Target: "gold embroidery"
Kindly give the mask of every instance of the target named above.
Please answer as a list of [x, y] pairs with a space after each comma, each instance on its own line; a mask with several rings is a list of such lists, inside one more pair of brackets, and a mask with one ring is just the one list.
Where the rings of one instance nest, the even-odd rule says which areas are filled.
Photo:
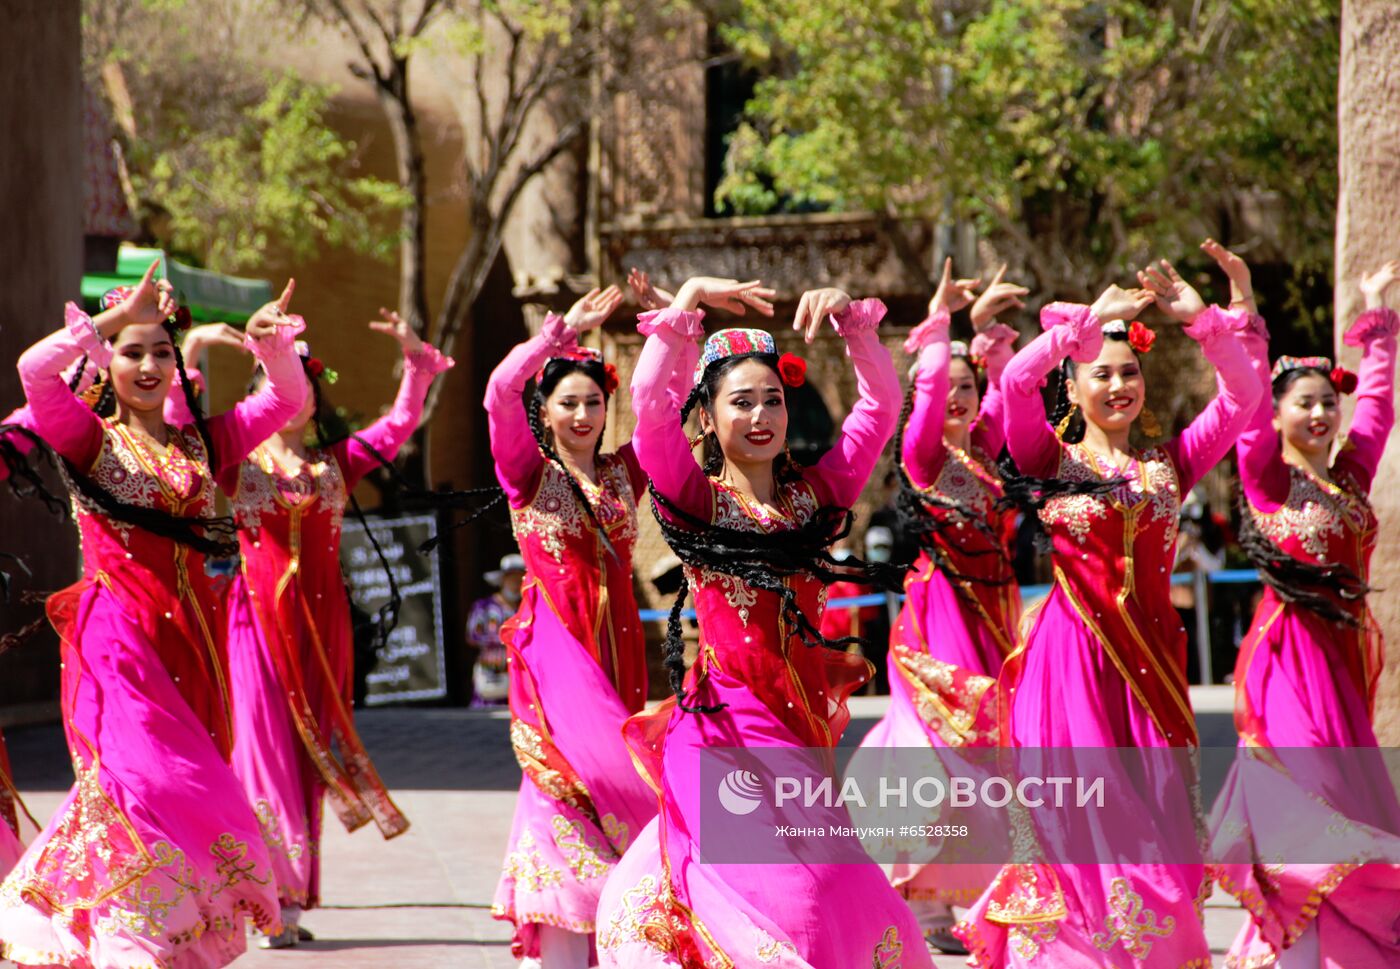
[[1329, 562], [1329, 538], [1344, 538], [1348, 529], [1356, 533], [1367, 533], [1375, 527], [1375, 517], [1368, 500], [1330, 482], [1325, 482], [1299, 468], [1290, 466], [1290, 486], [1286, 502], [1274, 512], [1264, 512], [1250, 505], [1250, 511], [1261, 531], [1277, 545], [1286, 549], [1292, 540], [1296, 540], [1304, 552], [1320, 562]]
[[261, 528], [263, 515], [275, 515], [282, 508], [306, 508], [315, 505], [314, 510], [330, 515], [332, 532], [339, 533], [347, 500], [345, 482], [338, 463], [330, 451], [321, 449], [310, 449], [297, 475], [284, 474], [265, 447], [260, 447], [240, 465], [238, 483], [233, 502], [233, 512], [240, 528], [255, 530]]
[[1010, 945], [1021, 958], [1028, 961], [1034, 959], [1039, 953], [1042, 946], [1052, 943], [1058, 934], [1059, 926], [1057, 922], [1041, 922], [1037, 923], [1021, 923], [1010, 926], [1009, 933]]
[[[526, 536], [537, 535], [542, 550], [562, 565], [566, 539], [580, 537], [593, 526], [575, 496], [563, 471], [552, 462], [545, 461], [536, 495], [525, 507], [509, 509], [516, 542], [524, 549]], [[632, 547], [637, 537], [635, 500], [625, 462], [614, 454], [599, 457], [596, 468], [600, 481], [596, 486], [585, 480], [577, 479], [598, 521], [606, 530], [610, 542], [623, 554]]]
[[546, 865], [537, 848], [533, 834], [527, 830], [518, 839], [516, 849], [507, 854], [504, 865], [505, 874], [517, 882], [525, 892], [537, 892], [544, 888], [562, 886], [564, 878], [562, 869]]
[[1156, 913], [1144, 907], [1141, 895], [1132, 891], [1129, 881], [1119, 876], [1110, 882], [1109, 904], [1110, 912], [1103, 920], [1108, 933], [1096, 933], [1091, 940], [1100, 951], [1108, 952], [1120, 941], [1129, 954], [1136, 958], [1149, 957], [1154, 938], [1167, 938], [1174, 932], [1176, 921], [1173, 916], [1164, 916], [1159, 927]]
[[[208, 472], [208, 462], [202, 439], [175, 428], [168, 428], [168, 443], [164, 453], [158, 453], [145, 441], [123, 426], [106, 420], [102, 444], [88, 476], [94, 483], [124, 503], [145, 508], [160, 508], [182, 515], [187, 508], [195, 507], [198, 516], [207, 517], [213, 515], [213, 491]], [[75, 517], [89, 516], [101, 519], [128, 545], [134, 525], [108, 517], [102, 508], [81, 494], [71, 481], [67, 481]]]
[[759, 942], [755, 949], [755, 957], [759, 963], [767, 965], [777, 962], [784, 954], [797, 955], [797, 950], [794, 944], [790, 942], [777, 940], [762, 929], [758, 929]]
[[279, 819], [270, 802], [265, 799], [259, 799], [254, 805], [255, 811], [263, 838], [270, 851], [282, 855], [291, 860], [298, 860], [304, 855], [305, 849], [303, 843], [288, 844], [279, 830]]
[[880, 941], [875, 948], [871, 965], [873, 969], [899, 969], [904, 948], [896, 926], [890, 926], [885, 931]]
[[[1095, 520], [1107, 518], [1114, 503], [1124, 507], [1132, 507], [1148, 499], [1148, 521], [1161, 521], [1164, 525], [1164, 549], [1170, 551], [1176, 542], [1180, 510], [1179, 485], [1174, 467], [1166, 451], [1159, 446], [1139, 454], [1125, 482], [1106, 494], [1075, 495], [1053, 498], [1040, 510], [1040, 518], [1049, 531], [1052, 526], [1062, 526], [1080, 545], [1086, 541]], [[1104, 479], [1092, 454], [1080, 444], [1065, 446], [1058, 471], [1060, 479], [1074, 482], [1099, 481]]]
[[[582, 882], [608, 874], [619, 857], [586, 833], [582, 824], [556, 814], [551, 821], [554, 842], [568, 864], [570, 870], [578, 881]], [[605, 861], [599, 854], [605, 850], [611, 857]]]

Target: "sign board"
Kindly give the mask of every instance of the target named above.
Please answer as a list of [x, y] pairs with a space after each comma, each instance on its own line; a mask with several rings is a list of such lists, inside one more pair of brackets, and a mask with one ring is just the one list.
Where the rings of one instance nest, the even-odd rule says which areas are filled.
[[[402, 600], [398, 622], [385, 645], [378, 648], [373, 665], [367, 674], [367, 706], [446, 697], [447, 693], [441, 586], [437, 551], [419, 553], [418, 546], [437, 534], [437, 521], [432, 515], [385, 518], [369, 517], [368, 521], [394, 575]], [[341, 545], [341, 563], [352, 601], [358, 609], [372, 616], [389, 600], [389, 581], [363, 526], [352, 518], [344, 521]]]

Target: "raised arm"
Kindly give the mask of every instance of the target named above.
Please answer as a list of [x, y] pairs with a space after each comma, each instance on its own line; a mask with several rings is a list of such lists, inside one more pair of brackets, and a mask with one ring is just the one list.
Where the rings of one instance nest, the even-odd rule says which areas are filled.
[[[217, 465], [213, 470], [221, 481], [226, 480], [251, 451], [290, 422], [302, 407], [309, 391], [299, 357], [294, 348], [295, 337], [306, 328], [303, 319], [271, 308], [283, 306], [282, 300], [263, 308], [248, 322], [246, 345], [263, 369], [267, 378], [257, 392], [246, 397], [229, 410], [210, 418], [207, 424], [214, 446]], [[284, 291], [284, 300], [291, 295]]]
[[100, 314], [96, 322], [70, 301], [65, 308], [65, 327], [34, 344], [21, 355], [17, 366], [21, 384], [28, 403], [29, 427], [64, 458], [84, 472], [97, 457], [103, 436], [101, 419], [71, 393], [63, 374], [68, 367], [85, 355], [99, 367], [108, 367], [113, 355], [112, 346], [99, 330], [99, 321], [113, 333], [119, 329], [120, 307]]
[[1058, 466], [1060, 443], [1047, 419], [1041, 389], [1066, 356], [1081, 362], [1094, 361], [1103, 346], [1102, 324], [1091, 306], [1058, 302], [1047, 304], [1041, 311], [1042, 333], [1013, 356], [1005, 367], [1000, 380], [1006, 442], [1012, 456], [1022, 474], [1045, 477], [1054, 473]]
[[552, 313], [547, 316], [539, 334], [513, 348], [490, 375], [485, 397], [490, 444], [497, 475], [512, 506], [519, 507], [529, 499], [543, 466], [544, 459], [534, 442], [523, 398], [526, 385], [549, 358], [566, 354], [577, 347], [577, 331], [567, 325], [562, 316]]
[[1395, 421], [1394, 393], [1397, 341], [1400, 319], [1395, 310], [1382, 306], [1363, 313], [1343, 337], [1344, 344], [1361, 347], [1363, 353], [1358, 376], [1357, 399], [1343, 449], [1337, 456], [1334, 466], [1348, 470], [1361, 486], [1369, 490]]
[[946, 452], [943, 440], [943, 419], [946, 412], [951, 354], [949, 335], [950, 315], [947, 309], [940, 307], [913, 331], [905, 345], [906, 350], [917, 349], [918, 362], [914, 380], [913, 406], [903, 433], [901, 457], [914, 484], [922, 488], [930, 487], [940, 473]]
[[[858, 398], [844, 421], [836, 443], [807, 474], [824, 485], [832, 503], [840, 507], [850, 507], [859, 496], [896, 428], [902, 397], [898, 376], [888, 351], [878, 340], [878, 327], [887, 310], [882, 301], [872, 298], [853, 301], [832, 318], [838, 333], [842, 336], [857, 379]], [[944, 396], [946, 400], [946, 363]]]
[[423, 341], [412, 328], [394, 312], [381, 308], [382, 320], [369, 323], [370, 329], [395, 337], [403, 353], [402, 374], [396, 398], [389, 412], [364, 430], [336, 444], [333, 451], [345, 478], [347, 487], [351, 487], [379, 463], [379, 457], [392, 461], [400, 449], [418, 427], [428, 389], [436, 375], [454, 366], [454, 361]]
[[994, 460], [1006, 442], [1004, 397], [1001, 390], [1001, 379], [1006, 366], [1014, 355], [1014, 343], [1018, 333], [1008, 325], [998, 323], [974, 337], [970, 347], [972, 357], [983, 361], [986, 369], [987, 389], [980, 403], [978, 417], [972, 429], [973, 443]]
[[712, 492], [706, 477], [694, 458], [681, 421], [681, 404], [671, 390], [678, 375], [691, 376], [699, 356], [699, 342], [704, 336], [702, 309], [665, 308], [640, 314], [638, 330], [647, 337], [634, 369], [631, 386], [631, 402], [637, 421], [630, 446], [640, 467], [650, 478], [653, 489], [673, 504], [695, 516], [707, 519], [712, 515]]
[[1208, 306], [1184, 331], [1200, 343], [1204, 355], [1217, 369], [1217, 395], [1180, 435], [1165, 445], [1177, 469], [1183, 494], [1195, 485], [1205, 473], [1221, 461], [1257, 418], [1256, 411], [1265, 393], [1241, 339], [1252, 321], [1248, 313], [1229, 313]]
[[[1279, 434], [1273, 425], [1272, 384], [1268, 352], [1269, 334], [1263, 318], [1243, 307], [1225, 310], [1212, 306], [1205, 312], [1222, 314], [1231, 318], [1220, 325], [1237, 334], [1261, 394], [1243, 431], [1239, 436], [1236, 447], [1242, 486], [1248, 500], [1256, 507], [1264, 511], [1274, 511], [1286, 501], [1290, 483], [1290, 474], [1287, 464], [1283, 461]], [[1243, 324], [1234, 318], [1245, 316]], [[1221, 382], [1218, 374], [1217, 385], [1219, 391]]]

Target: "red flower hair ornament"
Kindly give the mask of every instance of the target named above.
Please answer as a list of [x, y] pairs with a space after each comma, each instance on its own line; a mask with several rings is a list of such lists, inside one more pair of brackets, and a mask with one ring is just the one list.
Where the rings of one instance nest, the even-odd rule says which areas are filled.
[[1357, 389], [1359, 375], [1340, 366], [1332, 368], [1328, 378], [1336, 390], [1343, 395], [1350, 395]]
[[791, 353], [783, 353], [777, 363], [777, 370], [781, 380], [787, 386], [794, 388], [804, 386], [806, 377], [807, 365], [805, 360]]
[[1128, 341], [1133, 350], [1140, 354], [1145, 354], [1150, 351], [1157, 337], [1155, 332], [1139, 321], [1133, 320], [1127, 329]]
[[605, 378], [603, 388], [606, 394], [611, 395], [618, 389], [620, 383], [617, 370], [615, 365], [607, 362], [604, 366]]

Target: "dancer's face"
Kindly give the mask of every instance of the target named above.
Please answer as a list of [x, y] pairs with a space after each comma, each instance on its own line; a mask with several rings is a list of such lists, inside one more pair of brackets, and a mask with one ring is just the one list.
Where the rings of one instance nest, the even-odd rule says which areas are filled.
[[1070, 402], [1078, 404], [1086, 420], [1109, 432], [1127, 431], [1141, 413], [1145, 398], [1145, 383], [1138, 358], [1128, 343], [1122, 340], [1106, 340], [1097, 359], [1090, 363], [1078, 363], [1074, 376], [1066, 382]]
[[784, 389], [778, 374], [760, 361], [749, 359], [738, 364], [723, 375], [715, 389], [711, 408], [701, 412], [701, 430], [714, 432], [726, 460], [749, 465], [772, 461], [784, 451], [788, 421]]
[[114, 391], [119, 402], [131, 410], [141, 412], [158, 411], [162, 409], [173, 379], [175, 368], [175, 347], [164, 324], [126, 325], [118, 335], [114, 347], [115, 353], [109, 369]]
[[545, 425], [551, 430], [556, 446], [572, 452], [592, 452], [604, 431], [606, 412], [605, 396], [599, 385], [583, 373], [575, 371], [560, 379], [545, 401], [544, 410]]
[[944, 422], [944, 436], [951, 438], [960, 437], [977, 418], [980, 402], [974, 370], [964, 357], [955, 357], [950, 361], [949, 374], [949, 387]]
[[1286, 443], [1299, 452], [1310, 457], [1325, 456], [1329, 452], [1340, 425], [1340, 412], [1338, 394], [1329, 380], [1318, 374], [1309, 374], [1295, 380], [1275, 405], [1274, 427], [1281, 433]]

